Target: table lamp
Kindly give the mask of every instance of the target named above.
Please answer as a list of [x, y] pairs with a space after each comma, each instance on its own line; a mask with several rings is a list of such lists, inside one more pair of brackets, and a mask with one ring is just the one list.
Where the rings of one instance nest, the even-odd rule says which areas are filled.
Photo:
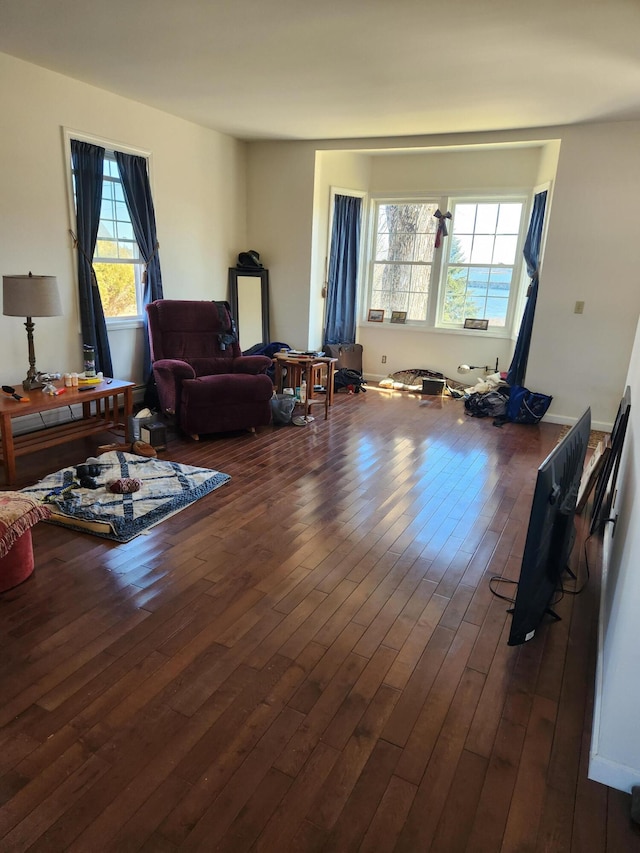
[[32, 318], [39, 317], [58, 316], [62, 314], [62, 309], [56, 277], [33, 275], [30, 271], [28, 275], [17, 275], [3, 276], [3, 314], [7, 316], [20, 316], [26, 318], [25, 326], [27, 330], [29, 359], [29, 370], [22, 386], [26, 391], [43, 387], [43, 383], [38, 380], [33, 337], [34, 324]]

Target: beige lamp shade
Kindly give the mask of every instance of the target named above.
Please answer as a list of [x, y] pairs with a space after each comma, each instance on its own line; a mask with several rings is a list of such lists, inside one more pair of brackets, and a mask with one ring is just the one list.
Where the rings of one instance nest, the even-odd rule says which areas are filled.
[[33, 317], [59, 316], [63, 314], [56, 276], [27, 275], [13, 275], [3, 276], [3, 314], [8, 316]]

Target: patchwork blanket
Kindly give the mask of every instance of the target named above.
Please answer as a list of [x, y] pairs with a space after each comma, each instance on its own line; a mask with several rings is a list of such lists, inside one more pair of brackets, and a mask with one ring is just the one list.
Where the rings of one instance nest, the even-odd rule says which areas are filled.
[[[94, 489], [80, 487], [75, 468], [66, 468], [46, 477], [34, 485], [22, 490], [22, 495], [51, 513], [49, 521], [74, 529], [91, 533], [121, 542], [126, 542], [228, 482], [231, 476], [215, 470], [184, 465], [174, 462], [144, 457], [121, 451], [110, 451], [97, 458], [101, 472], [94, 478], [98, 488]], [[107, 484], [119, 478], [137, 478], [142, 482], [139, 491], [118, 494], [111, 492]]]

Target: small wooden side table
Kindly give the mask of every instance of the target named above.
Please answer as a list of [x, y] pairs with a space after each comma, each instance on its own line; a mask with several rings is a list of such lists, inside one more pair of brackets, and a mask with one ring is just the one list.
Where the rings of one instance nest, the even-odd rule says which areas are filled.
[[[274, 357], [275, 367], [275, 383], [278, 393], [282, 393], [286, 378], [286, 387], [299, 387], [305, 380], [307, 392], [304, 408], [305, 416], [310, 414], [311, 406], [315, 403], [324, 402], [325, 414], [325, 421], [328, 417], [329, 408], [333, 401], [334, 381], [335, 366], [338, 360], [337, 358], [315, 356], [293, 355], [286, 353], [276, 353]], [[314, 388], [315, 380], [320, 378], [321, 371], [326, 372], [325, 395], [321, 398], [315, 395]]]

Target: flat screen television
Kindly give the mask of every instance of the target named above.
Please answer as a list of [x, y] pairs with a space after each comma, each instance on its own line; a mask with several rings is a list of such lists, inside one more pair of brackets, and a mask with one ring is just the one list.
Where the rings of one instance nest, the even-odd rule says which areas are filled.
[[575, 515], [577, 499], [591, 427], [591, 412], [589, 407], [540, 465], [538, 469], [523, 556], [512, 615], [512, 621], [508, 641], [508, 645], [519, 645], [531, 639], [546, 615], [559, 619], [552, 609], [554, 595], [561, 587], [561, 577], [567, 568], [575, 537]]

